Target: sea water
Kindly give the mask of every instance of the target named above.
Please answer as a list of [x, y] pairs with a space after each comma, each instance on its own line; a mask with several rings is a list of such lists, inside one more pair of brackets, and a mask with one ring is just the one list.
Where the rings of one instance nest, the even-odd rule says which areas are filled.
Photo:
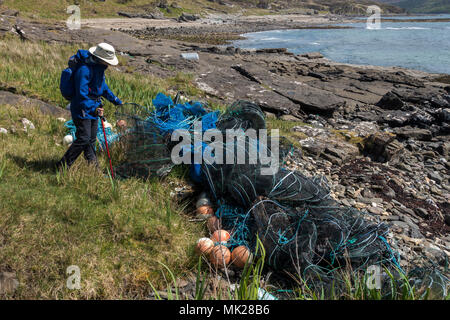
[[[247, 39], [234, 41], [233, 45], [243, 48], [285, 48], [294, 53], [298, 54], [318, 51], [331, 60], [338, 62], [367, 65], [388, 66], [396, 66], [434, 73], [445, 73], [450, 74], [450, 22], [381, 22], [381, 29], [367, 29], [366, 19], [361, 19], [361, 23], [341, 24], [337, 25], [351, 27], [351, 29], [317, 29], [279, 30], [244, 34]], [[433, 16], [403, 17], [393, 19], [450, 19], [450, 15], [437, 15]]]

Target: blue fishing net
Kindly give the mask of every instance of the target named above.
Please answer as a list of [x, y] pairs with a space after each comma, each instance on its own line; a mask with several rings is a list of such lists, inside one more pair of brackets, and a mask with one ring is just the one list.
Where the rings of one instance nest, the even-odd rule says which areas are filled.
[[[330, 284], [341, 276], [343, 271], [364, 272], [369, 266], [376, 265], [386, 267], [398, 275], [406, 272], [400, 267], [400, 258], [388, 241], [388, 225], [369, 221], [366, 213], [351, 207], [342, 206], [330, 197], [330, 190], [325, 177], [309, 178], [296, 171], [291, 171], [282, 167], [269, 174], [262, 171], [268, 167], [259, 158], [253, 162], [239, 163], [238, 153], [245, 154], [245, 160], [252, 158], [250, 150], [265, 150], [268, 156], [273, 156], [272, 135], [263, 140], [261, 135], [245, 136], [233, 140], [220, 141], [225, 158], [229, 154], [231, 162], [218, 163], [214, 161], [195, 161], [195, 155], [216, 152], [211, 142], [203, 141], [185, 145], [180, 152], [189, 153], [193, 160], [190, 169], [191, 179], [209, 193], [217, 208], [215, 213], [225, 229], [231, 231], [231, 239], [226, 245], [231, 249], [241, 245], [247, 246], [251, 251], [255, 251], [258, 237], [264, 245], [267, 265], [278, 274], [292, 275], [297, 274], [310, 285], [321, 285]], [[199, 102], [175, 103], [169, 96], [159, 93], [153, 101], [154, 110], [133, 104], [121, 106], [116, 114], [116, 118], [126, 120], [127, 126], [114, 143], [117, 157], [116, 173], [122, 177], [137, 176], [162, 176], [172, 169], [171, 153], [176, 143], [171, 140], [171, 136], [176, 129], [187, 130], [192, 137], [196, 134], [196, 126], [201, 121], [202, 133], [211, 128], [225, 134], [228, 129], [245, 132], [251, 129], [257, 130], [266, 128], [265, 116], [260, 108], [251, 102], [239, 101], [230, 106], [225, 113], [213, 112]], [[448, 277], [434, 270], [434, 275], [423, 276], [446, 296], [448, 287]], [[284, 157], [293, 149], [288, 146], [280, 151], [276, 158], [280, 164], [284, 163]], [[432, 269], [420, 269], [424, 272]]]

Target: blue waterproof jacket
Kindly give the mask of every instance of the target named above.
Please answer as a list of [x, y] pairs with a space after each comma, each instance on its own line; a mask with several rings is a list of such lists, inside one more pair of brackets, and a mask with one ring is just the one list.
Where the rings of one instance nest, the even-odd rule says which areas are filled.
[[114, 95], [105, 82], [105, 75], [104, 73], [107, 67], [103, 65], [94, 62], [91, 53], [87, 50], [79, 50], [76, 55], [76, 56], [81, 63], [74, 75], [75, 95], [70, 104], [72, 119], [97, 119], [96, 109], [101, 105], [100, 97], [104, 97], [113, 104], [118, 105], [123, 103]]

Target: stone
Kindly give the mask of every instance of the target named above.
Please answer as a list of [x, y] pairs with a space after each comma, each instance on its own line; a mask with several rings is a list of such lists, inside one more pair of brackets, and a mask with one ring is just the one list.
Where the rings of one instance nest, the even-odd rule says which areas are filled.
[[418, 128], [414, 128], [409, 126], [405, 127], [397, 128], [394, 131], [398, 138], [407, 139], [411, 138], [424, 141], [430, 141], [432, 138], [432, 134], [430, 130]]
[[271, 119], [275, 119], [277, 118], [276, 114], [271, 112], [265, 111], [265, 113], [264, 111], [266, 118]]
[[384, 210], [378, 207], [375, 207], [371, 206], [370, 208], [369, 206], [367, 210], [371, 213], [378, 215], [382, 215], [384, 212]]
[[399, 216], [395, 215], [386, 215], [388, 216], [384, 216], [380, 217], [381, 220], [390, 221], [398, 221], [400, 220]]
[[447, 226], [450, 226], [450, 214], [446, 214], [445, 216], [444, 214], [444, 221]]
[[361, 193], [363, 197], [368, 198], [372, 198], [373, 196], [373, 194], [371, 190], [367, 188], [366, 188], [361, 192], [363, 193]]
[[292, 115], [283, 115], [279, 118], [282, 120], [287, 121], [300, 121], [301, 119]]
[[444, 179], [439, 173], [435, 172], [429, 172], [428, 175], [429, 178], [435, 181], [440, 184], [442, 183]]
[[289, 80], [279, 75], [266, 71], [258, 65], [247, 63], [244, 65], [236, 65], [231, 67], [250, 80], [254, 81], [257, 83], [270, 87], [272, 91], [288, 99], [298, 105], [299, 108], [304, 112], [314, 114], [330, 114], [338, 108], [345, 105], [346, 103], [344, 99], [328, 91], [311, 86], [306, 83]]
[[20, 12], [18, 10], [6, 9], [8, 10], [4, 10], [0, 11], [0, 14], [2, 15], [14, 17], [20, 16], [19, 15]]
[[409, 217], [405, 215], [400, 217], [400, 220], [405, 222], [410, 228], [415, 229], [419, 229], [419, 227], [413, 222], [412, 218]]
[[423, 239], [425, 238], [421, 233], [419, 230], [420, 229], [413, 228], [410, 230], [410, 234], [412, 238], [419, 239]]
[[182, 13], [182, 14], [178, 19], [179, 22], [190, 22], [195, 21], [199, 19], [200, 19], [200, 17], [196, 15], [186, 14], [187, 13]]
[[392, 109], [397, 110], [395, 109], [400, 109], [404, 106], [404, 102], [399, 98], [400, 97], [393, 92], [391, 91], [387, 93], [386, 93], [376, 105], [384, 109]]
[[309, 53], [302, 54], [299, 56], [309, 59], [319, 59], [325, 57], [319, 52], [311, 52]]
[[356, 196], [356, 191], [354, 187], [352, 186], [348, 187], [347, 186], [346, 191], [347, 195], [353, 198], [357, 197]]
[[60, 116], [65, 116], [70, 117], [70, 112], [63, 109], [63, 108], [51, 105], [47, 103], [37, 99], [30, 98], [7, 91], [0, 90], [0, 105], [10, 105], [22, 109], [29, 109], [32, 107], [37, 106], [43, 114], [47, 115]]
[[400, 235], [400, 238], [408, 242], [410, 242], [416, 245], [417, 246], [423, 244], [425, 240], [422, 238], [412, 238], [405, 235]]
[[426, 219], [430, 216], [429, 215], [428, 211], [422, 208], [415, 208], [414, 210], [416, 214], [420, 217], [424, 219]]
[[384, 195], [390, 198], [395, 198], [396, 194], [394, 190], [388, 186], [385, 186], [383, 189], [383, 191]]
[[123, 12], [121, 11], [117, 13], [120, 17], [121, 16], [129, 18], [133, 18], [152, 19], [163, 19], [164, 17], [164, 15], [158, 10], [159, 11], [155, 11], [152, 13], [135, 13]]
[[389, 224], [395, 227], [400, 227], [398, 228], [409, 230], [410, 228], [410, 226], [406, 223], [402, 221], [390, 221]]
[[371, 135], [365, 139], [364, 144], [364, 153], [369, 155], [372, 160], [380, 162], [386, 162], [391, 160], [403, 150], [403, 145], [395, 139], [395, 136], [389, 133], [385, 132], [378, 132]]
[[448, 259], [443, 251], [438, 247], [430, 243], [425, 246], [424, 254], [430, 259], [437, 262], [441, 265], [445, 265]]
[[431, 193], [435, 195], [441, 196], [442, 195], [442, 191], [441, 191], [435, 186], [431, 186], [430, 189]]

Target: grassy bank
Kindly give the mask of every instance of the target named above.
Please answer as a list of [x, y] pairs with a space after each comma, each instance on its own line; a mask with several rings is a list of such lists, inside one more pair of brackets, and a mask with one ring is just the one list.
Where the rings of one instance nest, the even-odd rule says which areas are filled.
[[202, 14], [208, 11], [214, 10], [225, 13], [235, 13], [239, 11], [240, 6], [234, 6], [234, 7], [223, 5], [205, 0], [166, 1], [168, 5], [166, 9], [157, 7], [163, 1], [157, 0], [114, 0], [102, 1], [80, 0], [43, 0], [38, 2], [26, 0], [3, 0], [3, 6], [10, 9], [19, 10], [22, 17], [34, 18], [54, 20], [65, 20], [70, 16], [66, 11], [68, 6], [75, 4], [79, 6], [81, 11], [81, 18], [93, 18], [118, 17], [117, 12], [137, 12], [141, 13], [158, 11], [166, 17], [179, 17], [181, 13]]
[[[2, 104], [0, 108], [0, 127], [9, 128], [14, 125], [18, 129], [16, 134], [0, 135], [0, 166], [1, 170], [0, 191], [0, 270], [16, 272], [21, 285], [14, 298], [145, 298], [149, 291], [148, 278], [157, 286], [162, 284], [161, 262], [167, 265], [180, 278], [195, 267], [196, 258], [192, 250], [192, 245], [204, 232], [201, 225], [188, 222], [189, 217], [184, 214], [181, 205], [167, 196], [171, 190], [169, 183], [177, 178], [160, 181], [156, 180], [146, 181], [131, 179], [112, 184], [106, 176], [90, 168], [80, 157], [73, 170], [56, 175], [53, 166], [67, 149], [60, 144], [65, 131], [62, 123], [51, 117], [40, 114], [34, 110], [23, 110]], [[0, 43], [0, 82], [3, 87], [13, 87], [28, 96], [33, 96], [60, 106], [66, 105], [58, 90], [60, 73], [68, 58], [78, 47], [24, 42], [14, 39], [4, 39]], [[191, 84], [191, 76], [183, 74], [167, 79], [157, 79], [126, 71], [126, 61], [122, 60], [122, 69], [108, 69], [108, 83], [113, 91], [125, 101], [133, 101], [148, 105], [157, 92], [172, 89], [183, 89], [192, 94], [200, 93]], [[66, 268], [70, 265], [78, 265], [81, 270], [83, 290], [71, 291], [65, 288]], [[19, 119], [23, 117], [31, 120], [37, 128], [26, 133], [21, 131]], [[108, 167], [106, 160], [101, 157], [101, 168]], [[110, 105], [105, 108], [111, 115], [113, 111]]]
[[[56, 174], [52, 167], [65, 151], [66, 147], [60, 145], [61, 138], [64, 134], [63, 124], [49, 116], [44, 116], [32, 111], [21, 111], [9, 106], [0, 106], [0, 126], [5, 127], [18, 123], [19, 118], [26, 117], [35, 124], [36, 130], [0, 136], [0, 167], [3, 168], [0, 183], [0, 235], [1, 239], [0, 270], [11, 270], [17, 273], [21, 285], [15, 298], [145, 298], [149, 289], [147, 281], [149, 277], [157, 286], [162, 284], [159, 261], [169, 266], [177, 276], [181, 276], [195, 266], [195, 256], [191, 249], [195, 240], [203, 234], [200, 225], [188, 222], [188, 216], [184, 215], [180, 206], [168, 196], [170, 179], [163, 182], [156, 180], [145, 181], [133, 179], [113, 183], [101, 173], [88, 166], [84, 161], [79, 160], [73, 169]], [[80, 266], [83, 290], [66, 290], [66, 268], [71, 265]], [[107, 168], [107, 163], [103, 156], [100, 167]]]
[[[306, 2], [302, 1], [246, 0], [230, 0], [223, 2], [204, 0], [185, 0], [181, 1], [171, 0], [164, 1], [160, 0], [110, 0], [106, 1], [84, 0], [43, 0], [39, 1], [19, 0], [3, 0], [3, 7], [20, 11], [22, 17], [37, 19], [60, 20], [65, 20], [70, 16], [66, 11], [68, 6], [75, 4], [81, 8], [81, 19], [94, 18], [117, 17], [119, 11], [125, 12], [146, 13], [160, 12], [167, 18], [177, 18], [183, 13], [194, 14], [205, 16], [212, 14], [267, 15], [272, 14], [287, 14], [296, 13], [307, 14], [318, 13], [323, 14], [328, 13], [356, 15], [354, 14], [366, 15], [366, 7], [374, 3], [366, 0], [353, 1], [339, 0], [316, 0]], [[385, 13], [402, 13], [403, 9], [382, 3], [378, 3]], [[163, 2], [167, 6], [160, 6]]]

